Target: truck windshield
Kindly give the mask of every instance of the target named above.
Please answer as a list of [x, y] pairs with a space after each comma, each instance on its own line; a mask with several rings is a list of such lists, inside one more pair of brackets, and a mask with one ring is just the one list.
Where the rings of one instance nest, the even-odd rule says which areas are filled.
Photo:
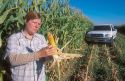
[[110, 31], [111, 30], [110, 26], [94, 26], [93, 30], [96, 31], [101, 31], [99, 30], [104, 31]]

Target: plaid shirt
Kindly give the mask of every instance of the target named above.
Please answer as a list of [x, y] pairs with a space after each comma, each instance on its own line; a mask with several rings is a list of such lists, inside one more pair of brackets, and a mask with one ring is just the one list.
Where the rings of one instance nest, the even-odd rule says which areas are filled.
[[[37, 51], [41, 49], [42, 48], [47, 46], [47, 43], [43, 35], [37, 34], [37, 33], [34, 35], [32, 40], [27, 39], [24, 34], [23, 32], [19, 32], [19, 33], [11, 35], [9, 38], [7, 47], [6, 52], [7, 52], [6, 55], [9, 55], [14, 53], [19, 54], [25, 54], [30, 53], [32, 54]], [[12, 77], [13, 81], [45, 81], [45, 66], [44, 64], [45, 58], [44, 58], [31, 62], [27, 63], [22, 65], [14, 66], [11, 67], [12, 75]]]

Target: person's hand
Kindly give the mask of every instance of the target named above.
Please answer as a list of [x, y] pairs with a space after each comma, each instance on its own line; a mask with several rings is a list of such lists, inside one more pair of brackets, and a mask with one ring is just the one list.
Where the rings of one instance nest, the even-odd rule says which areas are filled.
[[44, 57], [51, 56], [56, 54], [57, 48], [52, 46], [53, 45], [50, 45], [46, 47], [39, 50], [38, 53], [40, 57]]

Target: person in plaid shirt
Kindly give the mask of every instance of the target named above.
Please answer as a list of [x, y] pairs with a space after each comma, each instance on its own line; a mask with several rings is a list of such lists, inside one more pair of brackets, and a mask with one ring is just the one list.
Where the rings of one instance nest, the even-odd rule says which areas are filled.
[[12, 79], [14, 81], [45, 81], [45, 67], [44, 62], [45, 62], [47, 57], [51, 57], [57, 49], [53, 47], [50, 45], [48, 45], [43, 35], [37, 33], [41, 25], [41, 23], [40, 14], [36, 12], [30, 11], [30, 13], [29, 11], [25, 17], [25, 25], [24, 29], [20, 32], [13, 34], [9, 37], [6, 50], [6, 57], [4, 58], [8, 58], [11, 65], [11, 69], [12, 75], [11, 73]]

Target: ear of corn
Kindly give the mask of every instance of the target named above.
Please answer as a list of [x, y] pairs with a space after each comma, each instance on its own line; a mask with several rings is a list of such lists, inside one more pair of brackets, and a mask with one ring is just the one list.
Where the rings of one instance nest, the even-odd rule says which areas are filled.
[[[54, 38], [52, 34], [53, 33], [48, 32], [47, 34], [48, 38], [48, 41], [51, 46], [52, 44], [52, 46], [57, 48]], [[56, 49], [55, 54], [57, 54], [57, 50]]]
[[57, 47], [53, 36], [49, 31], [47, 35], [48, 35], [48, 38], [49, 44], [53, 46], [53, 47]]

